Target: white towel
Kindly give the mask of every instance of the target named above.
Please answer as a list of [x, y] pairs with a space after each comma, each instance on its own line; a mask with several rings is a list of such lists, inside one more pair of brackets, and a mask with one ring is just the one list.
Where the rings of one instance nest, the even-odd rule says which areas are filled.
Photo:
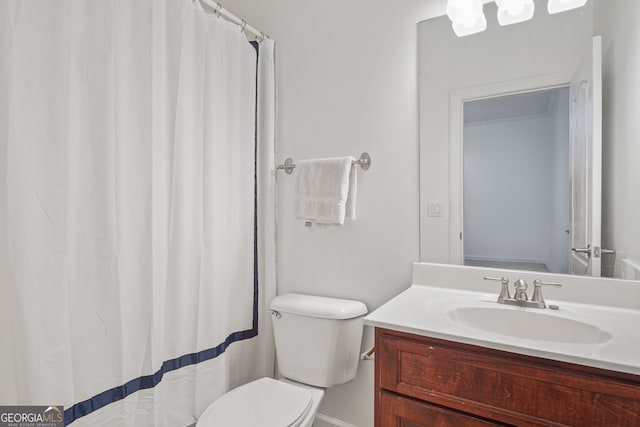
[[340, 226], [344, 224], [345, 219], [354, 220], [356, 216], [357, 168], [351, 164], [355, 159], [351, 157], [342, 157], [299, 161], [296, 166], [296, 172], [295, 207], [296, 217], [321, 228], [325, 225], [334, 226]]

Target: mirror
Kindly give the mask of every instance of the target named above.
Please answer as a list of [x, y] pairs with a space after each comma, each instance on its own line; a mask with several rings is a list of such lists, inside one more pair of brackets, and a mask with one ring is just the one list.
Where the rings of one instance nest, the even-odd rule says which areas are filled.
[[[509, 252], [514, 259], [491, 252], [469, 254], [470, 248], [479, 248], [478, 242], [495, 243], [498, 234], [484, 233], [482, 239], [472, 241], [469, 226], [474, 220], [469, 214], [470, 199], [483, 208], [484, 214], [498, 227], [515, 219], [525, 221], [532, 234], [544, 234], [544, 241], [564, 241], [562, 250], [555, 249], [544, 263], [547, 272], [584, 274], [588, 270], [548, 267], [571, 256], [571, 244], [566, 235], [576, 236], [571, 219], [587, 216], [583, 206], [572, 201], [570, 192], [554, 183], [548, 199], [558, 201], [562, 196], [567, 213], [543, 232], [532, 221], [547, 214], [548, 205], [513, 196], [493, 197], [495, 186], [462, 184], [470, 179], [464, 172], [473, 150], [464, 147], [465, 137], [481, 130], [492, 139], [497, 131], [490, 124], [540, 118], [540, 112], [513, 114], [520, 107], [512, 103], [491, 111], [502, 111], [507, 117], [496, 117], [481, 100], [497, 100], [506, 95], [532, 93], [542, 94], [571, 85], [587, 52], [591, 52], [594, 36], [602, 35], [602, 175], [601, 248], [612, 249], [616, 252], [585, 255], [588, 263], [599, 262], [603, 276], [640, 280], [640, 226], [636, 218], [640, 215], [640, 197], [632, 184], [640, 181], [640, 169], [632, 161], [640, 157], [634, 142], [640, 129], [637, 118], [640, 114], [640, 82], [634, 77], [640, 74], [640, 3], [621, 0], [589, 0], [586, 7], [553, 15], [548, 14], [544, 2], [537, 2], [537, 9], [531, 21], [502, 27], [496, 22], [497, 6], [493, 3], [484, 4], [487, 31], [459, 38], [453, 33], [449, 19], [444, 16], [419, 23], [420, 175], [420, 261], [465, 264], [496, 266], [505, 261], [503, 268], [540, 270], [539, 266], [528, 268], [527, 261], [539, 261], [536, 255], [526, 254], [532, 243], [514, 232]], [[503, 147], [474, 171], [495, 172], [495, 167], [511, 171], [500, 178], [518, 180], [527, 168], [535, 178], [537, 169], [546, 177], [545, 168], [538, 168], [534, 157], [515, 159]], [[466, 117], [473, 117], [475, 130], [465, 129]], [[561, 102], [575, 109], [575, 99], [570, 95]], [[485, 194], [465, 193], [484, 189]], [[522, 131], [521, 135], [530, 135], [531, 131]], [[550, 158], [563, 157], [556, 152]], [[510, 261], [525, 262], [520, 266]]]

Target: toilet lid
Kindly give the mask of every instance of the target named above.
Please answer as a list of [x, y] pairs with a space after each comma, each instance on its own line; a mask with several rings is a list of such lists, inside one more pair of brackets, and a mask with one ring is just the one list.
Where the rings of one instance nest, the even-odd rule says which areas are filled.
[[262, 378], [239, 387], [227, 393], [212, 403], [205, 411], [198, 421], [197, 427], [218, 426], [251, 427], [296, 427], [307, 413], [312, 403], [312, 395], [310, 391], [294, 385], [268, 378]]

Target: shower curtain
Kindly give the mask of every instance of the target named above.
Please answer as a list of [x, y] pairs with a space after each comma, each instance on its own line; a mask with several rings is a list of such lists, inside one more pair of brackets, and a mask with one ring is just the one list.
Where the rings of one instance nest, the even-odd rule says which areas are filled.
[[273, 41], [249, 43], [239, 27], [204, 11], [190, 0], [6, 0], [0, 4], [0, 405], [64, 405], [65, 423], [80, 426], [184, 426], [193, 423], [210, 402], [233, 387], [273, 372], [272, 336], [266, 306], [275, 291], [274, 172], [274, 82]]

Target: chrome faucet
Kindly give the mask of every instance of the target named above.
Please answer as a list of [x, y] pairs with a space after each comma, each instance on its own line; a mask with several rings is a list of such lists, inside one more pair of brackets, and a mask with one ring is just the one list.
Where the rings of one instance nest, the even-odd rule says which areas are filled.
[[517, 301], [527, 302], [528, 300], [527, 292], [528, 286], [527, 282], [523, 279], [521, 278], [514, 282], [515, 293], [514, 298]]
[[510, 296], [508, 288], [509, 279], [505, 277], [494, 277], [486, 276], [483, 280], [501, 281], [502, 287], [497, 302], [501, 304], [513, 305], [522, 307], [537, 308], [543, 309], [547, 307], [542, 294], [542, 286], [550, 286], [561, 287], [561, 283], [551, 282], [544, 282], [537, 279], [533, 281], [534, 291], [531, 300], [528, 299], [527, 291], [528, 285], [526, 281], [521, 278], [515, 281], [513, 285], [515, 289], [515, 293], [513, 298]]

